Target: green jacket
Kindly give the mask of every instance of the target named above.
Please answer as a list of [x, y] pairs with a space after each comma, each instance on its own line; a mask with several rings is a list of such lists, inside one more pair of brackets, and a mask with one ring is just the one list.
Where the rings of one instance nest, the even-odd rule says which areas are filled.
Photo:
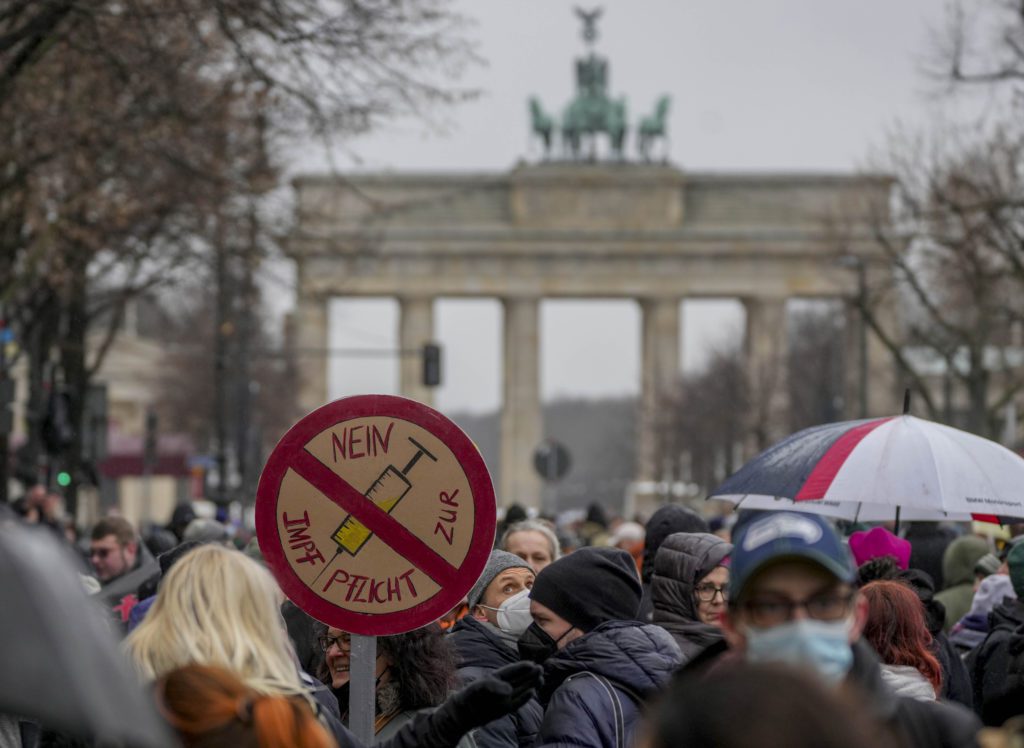
[[975, 576], [974, 569], [976, 562], [990, 550], [984, 539], [973, 535], [966, 535], [955, 540], [946, 548], [943, 558], [943, 573], [946, 589], [936, 594], [935, 599], [943, 604], [946, 609], [944, 628], [947, 632], [965, 615], [969, 612], [973, 601]]

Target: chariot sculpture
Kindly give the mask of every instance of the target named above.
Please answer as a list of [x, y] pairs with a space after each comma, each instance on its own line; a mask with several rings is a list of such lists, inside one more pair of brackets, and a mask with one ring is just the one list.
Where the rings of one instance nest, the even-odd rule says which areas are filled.
[[[600, 8], [588, 11], [575, 7], [576, 14], [583, 22], [582, 36], [588, 48], [587, 56], [575, 60], [576, 94], [564, 110], [560, 122], [545, 111], [539, 99], [533, 96], [528, 100], [533, 133], [542, 144], [545, 158], [551, 158], [556, 133], [560, 139], [560, 156], [567, 160], [598, 160], [598, 135], [607, 136], [608, 150], [612, 159], [622, 161], [625, 157], [624, 151], [629, 127], [625, 97], [612, 98], [608, 92], [608, 61], [596, 53], [593, 48], [598, 36], [596, 24], [602, 13]], [[637, 127], [637, 141], [639, 156], [646, 161], [652, 160], [653, 144], [659, 140], [666, 141], [667, 117], [670, 97], [664, 96], [658, 100], [653, 115], [642, 118]]]

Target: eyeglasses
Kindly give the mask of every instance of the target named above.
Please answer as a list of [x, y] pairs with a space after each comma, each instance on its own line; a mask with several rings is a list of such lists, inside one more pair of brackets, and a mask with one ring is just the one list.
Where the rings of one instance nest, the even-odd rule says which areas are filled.
[[702, 602], [712, 602], [719, 593], [721, 595], [723, 602], [727, 600], [729, 588], [728, 584], [718, 586], [709, 583], [700, 585], [695, 588], [695, 594], [698, 600]]
[[748, 615], [755, 626], [773, 626], [792, 620], [797, 609], [802, 608], [809, 618], [821, 621], [834, 621], [842, 619], [847, 615], [855, 595], [853, 591], [845, 593], [833, 592], [824, 593], [803, 601], [798, 601], [782, 598], [754, 598], [743, 603], [741, 607]]
[[318, 642], [321, 648], [325, 653], [329, 650], [331, 646], [337, 646], [339, 651], [351, 648], [350, 647], [350, 637], [346, 635], [339, 637], [334, 637], [323, 635], [318, 638]]

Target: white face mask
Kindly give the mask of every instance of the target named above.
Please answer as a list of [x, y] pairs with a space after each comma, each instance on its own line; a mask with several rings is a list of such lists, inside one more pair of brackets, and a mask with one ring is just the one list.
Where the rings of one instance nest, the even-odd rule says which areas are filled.
[[505, 600], [496, 608], [489, 606], [480, 606], [496, 611], [496, 616], [498, 628], [505, 633], [517, 637], [525, 631], [533, 621], [530, 609], [529, 589], [524, 589]]

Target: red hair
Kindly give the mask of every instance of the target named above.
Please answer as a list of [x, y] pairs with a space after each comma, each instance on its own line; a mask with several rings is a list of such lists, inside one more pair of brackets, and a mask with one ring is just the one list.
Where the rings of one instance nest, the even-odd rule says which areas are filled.
[[926, 626], [924, 607], [917, 595], [909, 586], [897, 581], [874, 581], [864, 586], [861, 591], [868, 603], [868, 619], [863, 634], [885, 664], [913, 667], [923, 674], [934, 688], [937, 696], [941, 690], [942, 678], [940, 663], [930, 650], [932, 638]]
[[179, 668], [169, 673], [157, 683], [157, 700], [160, 711], [188, 748], [199, 748], [228, 745], [244, 748], [336, 748], [335, 742], [318, 721], [308, 703], [300, 697], [261, 694], [252, 690], [238, 677], [224, 668], [194, 664]]

